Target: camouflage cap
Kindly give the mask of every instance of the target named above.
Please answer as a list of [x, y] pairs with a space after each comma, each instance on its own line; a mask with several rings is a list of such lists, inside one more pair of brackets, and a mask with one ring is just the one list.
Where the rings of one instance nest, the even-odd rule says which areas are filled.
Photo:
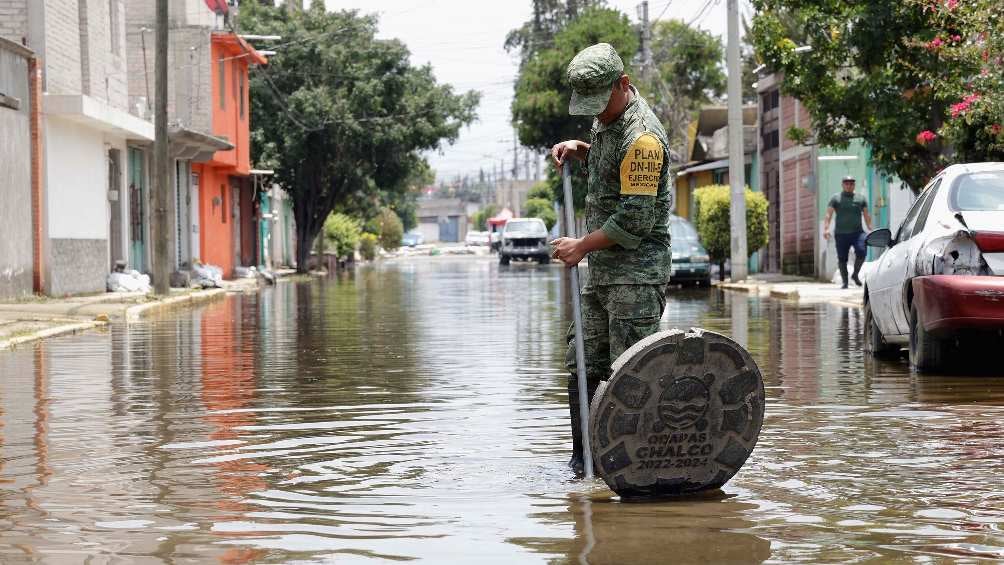
[[600, 114], [607, 106], [614, 81], [622, 76], [624, 69], [623, 62], [613, 47], [607, 43], [598, 43], [582, 50], [572, 59], [567, 68], [567, 79], [573, 90], [569, 106], [569, 114], [574, 115], [585, 115], [594, 116]]

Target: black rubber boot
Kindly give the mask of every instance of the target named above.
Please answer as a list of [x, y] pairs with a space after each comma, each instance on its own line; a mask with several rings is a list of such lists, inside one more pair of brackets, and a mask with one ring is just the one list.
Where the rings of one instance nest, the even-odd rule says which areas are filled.
[[860, 269], [866, 259], [862, 256], [855, 256], [855, 261], [853, 274], [851, 278], [858, 287], [862, 286], [862, 283], [859, 278]]
[[[578, 475], [584, 473], [583, 445], [581, 433], [580, 412], [580, 408], [578, 392], [577, 377], [573, 375], [569, 378], [567, 387], [570, 419], [570, 424], [573, 446], [572, 455], [567, 465]], [[586, 384], [589, 401], [591, 401], [597, 387]]]
[[841, 275], [842, 281], [842, 288], [844, 289], [848, 288], [848, 272], [847, 265], [845, 261], [838, 261], [839, 270]]

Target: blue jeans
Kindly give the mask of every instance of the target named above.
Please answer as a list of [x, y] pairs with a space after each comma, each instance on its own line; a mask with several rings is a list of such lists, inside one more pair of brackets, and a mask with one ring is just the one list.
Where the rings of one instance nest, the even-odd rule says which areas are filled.
[[838, 260], [840, 265], [846, 265], [849, 257], [849, 250], [853, 246], [857, 258], [865, 259], [867, 252], [865, 242], [866, 234], [862, 231], [858, 232], [845, 234], [835, 234], [835, 240]]

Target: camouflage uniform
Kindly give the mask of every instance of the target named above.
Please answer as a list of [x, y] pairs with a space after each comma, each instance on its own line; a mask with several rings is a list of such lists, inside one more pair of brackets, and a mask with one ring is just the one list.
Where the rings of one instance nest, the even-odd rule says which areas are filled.
[[[612, 123], [605, 125], [594, 119], [587, 162], [588, 178], [585, 215], [587, 232], [601, 230], [618, 245], [589, 253], [586, 280], [582, 293], [583, 326], [587, 380], [590, 400], [600, 381], [609, 378], [612, 362], [636, 342], [656, 332], [665, 306], [665, 287], [669, 281], [671, 260], [670, 239], [667, 226], [672, 200], [668, 156], [668, 140], [663, 127], [648, 105], [632, 87], [632, 97], [622, 115]], [[598, 114], [606, 105], [614, 81], [623, 74], [623, 65], [613, 48], [606, 44], [598, 44], [580, 52], [568, 66], [568, 77], [573, 89], [570, 114]], [[573, 326], [569, 328], [566, 364], [572, 374], [568, 384], [573, 431], [578, 429], [578, 404]]]

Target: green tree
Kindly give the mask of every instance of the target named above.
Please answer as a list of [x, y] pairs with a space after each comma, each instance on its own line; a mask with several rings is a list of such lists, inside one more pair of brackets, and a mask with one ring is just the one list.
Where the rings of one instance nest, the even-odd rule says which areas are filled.
[[324, 247], [328, 250], [333, 250], [337, 257], [342, 258], [352, 255], [357, 247], [362, 231], [359, 221], [347, 215], [339, 213], [334, 213], [329, 215], [323, 225]]
[[[919, 139], [921, 131], [937, 132], [945, 122], [951, 102], [945, 98], [946, 94], [957, 95], [961, 89], [936, 89], [932, 77], [944, 77], [945, 82], [961, 87], [980, 73], [980, 66], [974, 59], [954, 56], [955, 45], [987, 31], [956, 29], [949, 35], [936, 19], [964, 2], [953, 0], [876, 0], [865, 2], [782, 0], [753, 0], [758, 14], [753, 20], [752, 37], [758, 53], [772, 70], [784, 72], [783, 92], [800, 99], [811, 115], [814, 139], [806, 139], [795, 130], [788, 135], [798, 141], [845, 148], [850, 139], [859, 138], [871, 145], [873, 162], [885, 173], [895, 174], [917, 192], [933, 174], [950, 162], [948, 147], [940, 137]], [[802, 29], [803, 38], [792, 38], [791, 28]], [[812, 50], [797, 52], [800, 40]], [[987, 8], [1000, 3], [980, 0]]]
[[551, 188], [546, 181], [541, 181], [534, 184], [530, 189], [527, 196], [528, 199], [542, 199], [553, 202], [557, 199], [551, 190]]
[[510, 31], [506, 37], [505, 47], [506, 51], [517, 51], [521, 61], [521, 67], [539, 51], [550, 47], [556, 34], [579, 15], [581, 11], [591, 7], [599, 7], [603, 5], [603, 0], [532, 0], [533, 16], [519, 28]]
[[497, 205], [493, 203], [489, 203], [477, 211], [472, 217], [471, 221], [476, 231], [484, 231], [488, 229], [487, 224], [487, 220], [497, 214], [499, 210]]
[[[731, 202], [730, 187], [723, 185], [713, 185], [696, 189], [695, 194], [697, 209], [696, 228], [701, 242], [708, 251], [711, 261], [718, 263], [720, 268], [720, 278], [724, 281], [724, 265], [731, 253], [731, 235], [730, 212]], [[768, 238], [768, 216], [767, 211], [768, 203], [763, 192], [754, 192], [747, 187], [745, 191], [747, 232], [747, 247], [750, 255], [767, 244]]]
[[525, 204], [525, 217], [537, 218], [542, 219], [549, 231], [557, 223], [557, 216], [554, 210], [552, 200], [541, 198], [529, 198]]
[[376, 218], [378, 231], [376, 233], [381, 247], [386, 250], [393, 251], [400, 247], [404, 233], [403, 224], [396, 213], [388, 208], [384, 208]]
[[[582, 116], [570, 116], [567, 109], [572, 92], [566, 81], [565, 71], [568, 64], [578, 51], [596, 43], [605, 42], [612, 44], [626, 64], [625, 73], [631, 74], [630, 64], [638, 48], [638, 35], [625, 14], [613, 9], [591, 7], [577, 12], [574, 18], [561, 20], [564, 24], [547, 47], [540, 46], [521, 66], [515, 86], [515, 93], [511, 108], [519, 139], [522, 145], [548, 151], [557, 142], [570, 139], [588, 140], [592, 120]], [[575, 164], [573, 168], [573, 190], [576, 209], [581, 209], [584, 204], [586, 181], [584, 168]], [[561, 178], [550, 166], [547, 181], [554, 195], [562, 199]]]
[[924, 10], [932, 23], [933, 37], [921, 37], [922, 46], [947, 69], [979, 69], [978, 73], [962, 75], [954, 72], [936, 72], [927, 77], [935, 96], [946, 104], [948, 108], [944, 124], [938, 133], [929, 130], [917, 133], [916, 142], [923, 146], [942, 137], [954, 152], [954, 160], [963, 162], [1004, 160], [1004, 74], [1000, 71], [1004, 59], [1004, 4], [996, 0], [974, 0], [936, 5], [912, 0], [918, 10]]
[[455, 140], [463, 126], [473, 121], [479, 97], [475, 92], [457, 95], [450, 86], [438, 84], [429, 66], [412, 67], [408, 50], [400, 41], [376, 39], [377, 22], [374, 16], [361, 16], [351, 11], [327, 12], [321, 1], [302, 11], [289, 11], [250, 0], [241, 4], [241, 24], [243, 33], [282, 35], [283, 51], [271, 59], [268, 66], [257, 69], [250, 82], [252, 113], [252, 156], [255, 163], [275, 170], [275, 180], [291, 195], [296, 223], [298, 270], [306, 270], [308, 248], [331, 211], [367, 209], [395, 201], [391, 196], [405, 193], [415, 172], [427, 165], [419, 153]]
[[377, 255], [378, 237], [371, 233], [362, 233], [359, 239], [359, 247], [360, 255], [366, 260], [370, 261], [375, 260]]
[[726, 88], [726, 75], [722, 67], [724, 49], [721, 39], [709, 32], [691, 27], [679, 20], [658, 21], [652, 28], [652, 50], [655, 69], [639, 82], [641, 91], [665, 125], [670, 139], [670, 146], [683, 156], [686, 152], [689, 125], [700, 108], [722, 97]]

